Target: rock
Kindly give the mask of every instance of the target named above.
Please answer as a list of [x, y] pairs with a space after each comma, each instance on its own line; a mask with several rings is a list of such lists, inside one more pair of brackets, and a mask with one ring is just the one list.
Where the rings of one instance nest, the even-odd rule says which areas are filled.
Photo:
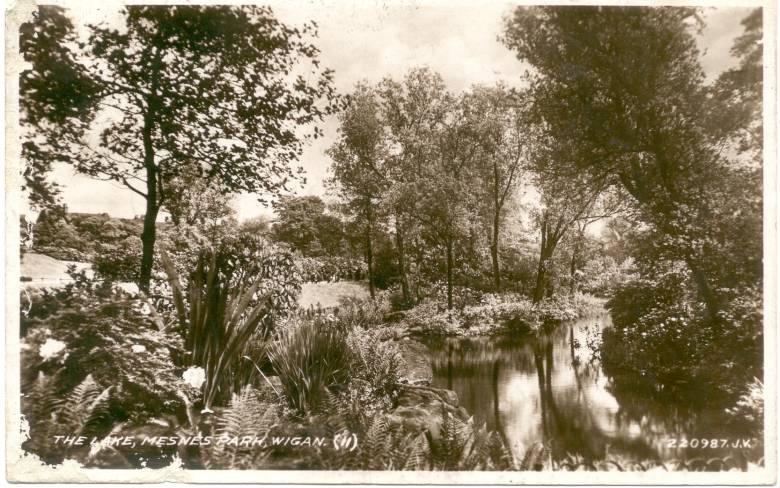
[[433, 441], [439, 440], [442, 422], [447, 415], [451, 415], [465, 422], [468, 420], [468, 414], [462, 407], [458, 407], [458, 398], [456, 393], [452, 391], [424, 386], [417, 386], [405, 385], [402, 389], [397, 400], [398, 406], [389, 417], [391, 423], [397, 423], [415, 432], [429, 432]]
[[410, 340], [404, 340], [396, 344], [401, 355], [400, 368], [400, 374], [401, 378], [410, 384], [430, 384], [433, 378], [433, 372], [428, 350], [426, 346], [416, 341]]
[[429, 351], [426, 346], [416, 341], [407, 338], [397, 344], [402, 357], [401, 366], [401, 376], [409, 382], [401, 386], [396, 402], [396, 408], [388, 415], [388, 420], [391, 424], [402, 425], [410, 431], [420, 433], [429, 432], [432, 441], [436, 442], [440, 437], [441, 427], [445, 418], [450, 415], [464, 422], [469, 421], [469, 414], [464, 408], [459, 406], [459, 400], [457, 394], [453, 391], [429, 386], [433, 378], [433, 374]]

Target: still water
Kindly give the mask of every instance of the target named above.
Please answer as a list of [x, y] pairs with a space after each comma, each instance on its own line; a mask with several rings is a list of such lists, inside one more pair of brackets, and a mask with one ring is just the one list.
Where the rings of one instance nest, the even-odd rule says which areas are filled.
[[722, 409], [691, 412], [669, 403], [661, 405], [639, 397], [622, 398], [623, 404], [613, 395], [615, 382], [626, 378], [609, 378], [603, 372], [593, 345], [600, 339], [602, 328], [610, 326], [610, 316], [602, 315], [560, 325], [551, 332], [538, 337], [455, 339], [427, 342], [433, 354], [434, 386], [454, 390], [458, 394], [461, 404], [472, 414], [477, 425], [487, 424], [488, 429], [497, 431], [516, 456], [522, 457], [527, 448], [540, 441], [550, 446], [553, 458], [559, 460], [570, 454], [593, 460], [604, 459], [605, 455], [638, 461], [663, 461], [731, 456], [743, 460], [758, 457], [758, 441], [726, 427], [726, 416]]

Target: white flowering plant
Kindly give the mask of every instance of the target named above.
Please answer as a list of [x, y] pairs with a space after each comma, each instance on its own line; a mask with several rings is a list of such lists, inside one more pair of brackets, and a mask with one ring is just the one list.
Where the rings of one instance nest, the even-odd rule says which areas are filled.
[[111, 404], [112, 414], [119, 420], [142, 421], [148, 417], [174, 411], [180, 406], [180, 392], [193, 393], [182, 380], [174, 359], [183, 355], [181, 339], [173, 330], [161, 329], [150, 307], [143, 299], [110, 284], [93, 282], [84, 278], [63, 288], [43, 291], [33, 294], [28, 312], [21, 317], [22, 332], [22, 390], [37, 380], [41, 374], [54, 379], [60, 393], [68, 392], [91, 374], [97, 386], [103, 388], [112, 387]]

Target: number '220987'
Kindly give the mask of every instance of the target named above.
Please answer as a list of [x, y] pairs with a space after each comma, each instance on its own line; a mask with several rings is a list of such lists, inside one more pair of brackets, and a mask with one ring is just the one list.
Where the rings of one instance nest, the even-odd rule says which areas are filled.
[[755, 439], [749, 439], [745, 438], [741, 439], [721, 439], [715, 438], [709, 439], [705, 438], [679, 439], [671, 438], [666, 441], [668, 448], [737, 448], [748, 449], [753, 448], [756, 444]]

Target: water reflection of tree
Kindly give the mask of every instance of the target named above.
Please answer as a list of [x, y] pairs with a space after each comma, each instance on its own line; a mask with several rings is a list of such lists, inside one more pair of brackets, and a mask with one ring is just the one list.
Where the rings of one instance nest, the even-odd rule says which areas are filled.
[[[567, 454], [576, 454], [592, 460], [603, 459], [607, 452], [629, 456], [634, 459], [657, 458], [651, 423], [640, 423], [642, 436], [630, 432], [636, 422], [621, 422], [622, 417], [603, 396], [614, 402], [599, 383], [600, 365], [578, 356], [587, 351], [575, 345], [575, 333], [579, 338], [582, 324], [564, 324], [539, 336], [505, 342], [498, 338], [462, 339], [430, 344], [437, 385], [456, 391], [463, 406], [473, 415], [477, 424], [487, 423], [488, 428], [500, 433], [518, 456], [535, 441], [544, 440], [553, 448], [553, 456], [559, 460]], [[644, 436], [646, 427], [650, 430], [648, 438]]]
[[604, 456], [606, 442], [604, 437], [593, 420], [589, 410], [579, 408], [566, 400], [560, 408], [553, 393], [552, 380], [552, 373], [554, 368], [553, 339], [546, 334], [539, 337], [534, 347], [534, 361], [536, 368], [540, 395], [543, 441], [551, 447], [553, 458], [562, 459], [567, 453], [578, 454], [589, 459], [600, 458]]
[[[581, 361], [576, 354], [573, 327], [562, 327], [553, 333], [539, 336], [534, 345], [533, 352], [541, 403], [541, 418], [543, 439], [551, 448], [553, 458], [559, 460], [570, 454], [579, 455], [586, 459], [605, 459], [608, 450], [612, 453], [626, 454], [638, 459], [657, 459], [657, 452], [642, 438], [617, 437], [608, 435], [600, 428], [593, 409], [589, 408], [585, 385], [587, 380], [599, 369], [590, 363]], [[575, 389], [554, 390], [552, 378], [556, 367], [569, 368], [574, 377]], [[556, 343], [560, 347], [567, 347], [569, 355], [568, 360], [556, 366], [554, 350]]]

